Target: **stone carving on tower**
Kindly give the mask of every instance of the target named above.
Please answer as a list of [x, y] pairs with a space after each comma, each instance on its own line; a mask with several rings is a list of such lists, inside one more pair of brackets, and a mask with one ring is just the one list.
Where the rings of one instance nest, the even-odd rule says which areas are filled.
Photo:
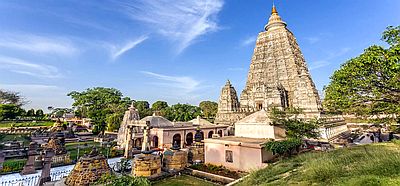
[[241, 118], [240, 117], [241, 113], [239, 113], [240, 109], [240, 104], [238, 100], [237, 94], [235, 89], [231, 84], [229, 80], [228, 79], [224, 87], [222, 88], [221, 93], [219, 100], [218, 107], [218, 112], [216, 116], [215, 122], [217, 123], [224, 124], [229, 124], [234, 121]]
[[124, 115], [123, 120], [120, 127], [118, 132], [117, 145], [121, 147], [121, 148], [124, 147], [127, 140], [126, 138], [127, 126], [128, 124], [132, 124], [135, 120], [136, 121], [140, 120], [139, 112], [138, 111], [134, 106], [134, 102], [133, 101], [129, 109], [129, 110], [126, 111]]
[[[318, 117], [322, 108], [319, 96], [317, 90], [309, 72], [304, 58], [302, 53], [292, 32], [287, 28], [287, 24], [283, 22], [277, 11], [274, 5], [268, 22], [265, 26], [263, 31], [258, 34], [247, 78], [246, 85], [240, 95], [240, 107], [239, 112], [248, 115], [252, 113], [263, 109], [267, 110], [273, 107], [284, 108], [290, 107], [301, 108], [307, 117]], [[244, 116], [236, 114], [235, 116], [231, 115], [229, 119], [224, 121], [216, 119], [216, 123], [227, 123], [232, 121], [234, 117], [241, 118]], [[224, 109], [225, 105], [221, 100], [225, 93], [223, 91], [221, 95], [219, 108]], [[218, 109], [217, 118], [226, 111]]]

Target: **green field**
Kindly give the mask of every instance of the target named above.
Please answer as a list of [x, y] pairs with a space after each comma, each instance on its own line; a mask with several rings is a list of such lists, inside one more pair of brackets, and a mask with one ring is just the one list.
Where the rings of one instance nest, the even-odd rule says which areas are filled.
[[182, 176], [173, 177], [161, 180], [154, 183], [151, 185], [158, 186], [214, 186], [217, 185], [210, 182], [194, 177], [186, 175], [180, 175]]
[[123, 154], [123, 151], [120, 150], [115, 152], [112, 151], [111, 148], [101, 147], [100, 143], [91, 141], [92, 142], [81, 142], [67, 143], [66, 146], [67, 151], [71, 154], [70, 155], [71, 160], [76, 160], [78, 153], [78, 144], [79, 146], [79, 157], [83, 156], [85, 154], [90, 153], [93, 148], [93, 146], [95, 146], [99, 152], [105, 156], [107, 155], [107, 150], [108, 152], [109, 158], [115, 157]]
[[383, 143], [351, 147], [353, 148], [338, 149], [328, 152], [305, 153], [289, 159], [283, 160], [258, 171], [252, 173], [241, 182], [237, 184], [238, 186], [259, 185], [353, 185], [400, 185], [400, 144], [398, 140], [394, 143]]
[[36, 122], [1, 122], [0, 124], [0, 128], [4, 128], [19, 127], [30, 127], [49, 126], [53, 126], [54, 122], [55, 121], [38, 121]]

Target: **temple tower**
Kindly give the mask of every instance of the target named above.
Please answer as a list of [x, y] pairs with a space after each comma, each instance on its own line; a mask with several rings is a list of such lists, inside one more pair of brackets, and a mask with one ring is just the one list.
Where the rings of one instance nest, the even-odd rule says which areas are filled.
[[218, 106], [218, 110], [215, 121], [217, 123], [226, 124], [230, 124], [235, 120], [240, 119], [239, 115], [238, 114], [240, 110], [240, 106], [235, 88], [232, 85], [228, 79], [224, 87], [222, 88], [219, 100]]
[[241, 94], [240, 101], [240, 108], [242, 112], [252, 112], [273, 107], [278, 107], [282, 108], [289, 107], [294, 107], [303, 108], [306, 113], [320, 113], [321, 107], [319, 96], [308, 70], [305, 60], [294, 36], [292, 32], [287, 28], [287, 24], [283, 22], [274, 5], [268, 23], [264, 26], [265, 31], [259, 33], [257, 39], [248, 74], [246, 85]]
[[278, 13], [275, 6], [273, 6], [271, 14], [267, 24], [264, 26], [264, 30], [258, 34], [249, 69], [246, 85], [240, 96], [240, 102], [238, 103], [235, 89], [228, 81], [222, 89], [218, 106], [218, 112], [214, 123], [227, 124], [232, 124], [248, 115], [260, 110], [267, 110], [273, 107], [283, 108], [292, 107], [303, 109], [306, 118], [318, 117], [322, 109], [319, 96], [313, 81], [312, 80], [302, 53], [292, 32], [286, 27], [287, 25], [281, 18]]

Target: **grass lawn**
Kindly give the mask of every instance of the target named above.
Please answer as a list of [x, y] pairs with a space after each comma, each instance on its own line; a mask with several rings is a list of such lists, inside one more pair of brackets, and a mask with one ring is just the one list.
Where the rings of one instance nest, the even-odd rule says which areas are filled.
[[[104, 148], [100, 146], [100, 143], [91, 141], [92, 142], [81, 142], [67, 143], [66, 146], [67, 151], [71, 154], [70, 155], [71, 160], [76, 160], [78, 152], [78, 144], [79, 146], [79, 157], [83, 156], [86, 152], [86, 154], [90, 153], [93, 148], [93, 146], [95, 146], [99, 152], [105, 156], [107, 155], [107, 152], [108, 150], [109, 158], [111, 158], [115, 156], [115, 153], [112, 153], [112, 152], [111, 148]], [[123, 154], [122, 150], [116, 153], [122, 154]]]
[[238, 186], [257, 185], [353, 185], [400, 185], [400, 141], [392, 143], [380, 143], [341, 149], [337, 149], [329, 152], [312, 152], [299, 155], [295, 157], [280, 161], [263, 169], [253, 172], [241, 182], [237, 184]]
[[20, 134], [0, 134], [0, 143], [4, 143], [4, 142], [16, 140], [17, 141], [23, 141], [24, 145], [29, 145], [30, 142], [29, 137], [28, 135]]
[[39, 121], [35, 122], [1, 122], [0, 124], [0, 128], [11, 128], [12, 124], [15, 127], [27, 127], [44, 126], [53, 126], [54, 122], [55, 121]]
[[173, 177], [161, 180], [156, 182], [151, 185], [156, 186], [214, 186], [217, 185], [210, 182], [194, 177], [187, 175], [180, 175], [182, 176]]

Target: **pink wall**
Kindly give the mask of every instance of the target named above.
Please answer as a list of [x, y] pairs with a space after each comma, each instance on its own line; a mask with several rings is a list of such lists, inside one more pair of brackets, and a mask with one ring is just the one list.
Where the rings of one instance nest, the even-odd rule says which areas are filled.
[[[214, 143], [206, 142], [205, 145], [205, 163], [208, 163], [216, 165], [222, 165], [228, 168], [244, 171], [249, 171], [257, 169], [262, 167], [267, 164], [262, 163], [262, 151], [261, 147], [259, 148], [255, 148], [235, 145], [233, 144], [228, 144]], [[231, 150], [233, 153], [233, 163], [226, 162], [225, 155], [225, 150]], [[268, 155], [272, 157], [271, 153], [264, 153], [264, 156]]]

